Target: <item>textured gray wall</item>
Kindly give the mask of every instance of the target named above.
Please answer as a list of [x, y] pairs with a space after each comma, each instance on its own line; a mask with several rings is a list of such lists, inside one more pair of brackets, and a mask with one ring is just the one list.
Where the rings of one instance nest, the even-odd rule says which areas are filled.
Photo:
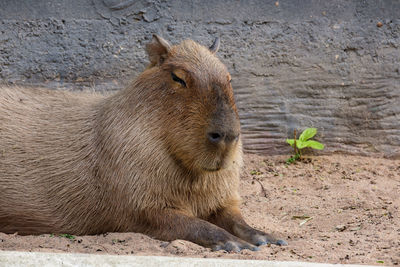
[[319, 128], [319, 140], [327, 145], [326, 152], [340, 151], [362, 154], [376, 154], [392, 157], [400, 157], [400, 0], [374, 0], [358, 1], [336, 0], [329, 1], [313, 0], [271, 1], [254, 0], [206, 1], [116, 0], [59, 0], [47, 1], [1, 0], [0, 5], [0, 80], [10, 83], [33, 84], [62, 88], [93, 88], [97, 90], [118, 90], [145, 68], [147, 61], [144, 48], [153, 33], [159, 33], [174, 44], [188, 37], [206, 45], [210, 44], [215, 36], [221, 36], [222, 43], [219, 55], [231, 72], [242, 123], [246, 151], [266, 153], [287, 153], [289, 149], [283, 140], [292, 133], [294, 128], [301, 129], [308, 126]]

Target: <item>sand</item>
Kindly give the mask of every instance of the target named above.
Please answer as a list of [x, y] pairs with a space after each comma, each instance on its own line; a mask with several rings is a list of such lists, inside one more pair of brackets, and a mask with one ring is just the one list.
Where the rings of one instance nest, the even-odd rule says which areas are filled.
[[264, 245], [256, 252], [245, 250], [238, 253], [219, 251], [214, 252], [208, 249], [187, 241], [177, 240], [170, 242], [159, 241], [138, 233], [111, 233], [95, 236], [62, 236], [49, 234], [37, 236], [24, 236], [0, 233], [0, 250], [17, 251], [66, 252], [106, 254], [161, 255], [165, 256], [186, 257], [287, 260], [334, 263], [351, 263], [381, 265], [400, 265], [400, 160], [343, 155], [307, 156], [302, 161], [289, 165], [285, 164], [286, 156], [261, 156], [247, 154], [245, 158], [245, 165], [242, 172], [240, 192], [243, 198], [242, 213], [250, 225], [286, 240], [290, 244], [284, 247]]

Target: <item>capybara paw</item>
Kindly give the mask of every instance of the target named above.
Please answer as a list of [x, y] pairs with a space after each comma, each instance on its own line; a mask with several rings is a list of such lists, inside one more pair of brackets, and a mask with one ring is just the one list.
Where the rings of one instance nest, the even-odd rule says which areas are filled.
[[254, 251], [260, 250], [259, 249], [259, 248], [250, 244], [246, 242], [232, 241], [227, 241], [226, 243], [218, 245], [213, 246], [212, 249], [213, 251], [224, 250], [228, 252], [239, 252], [244, 249], [248, 249]]

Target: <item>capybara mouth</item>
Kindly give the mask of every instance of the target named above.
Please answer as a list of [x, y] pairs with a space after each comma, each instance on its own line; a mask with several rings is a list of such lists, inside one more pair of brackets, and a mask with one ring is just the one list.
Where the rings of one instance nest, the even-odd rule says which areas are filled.
[[224, 160], [220, 160], [216, 162], [207, 166], [206, 166], [202, 168], [206, 171], [213, 172], [219, 171], [219, 170], [227, 168], [227, 164], [225, 163], [228, 163]]

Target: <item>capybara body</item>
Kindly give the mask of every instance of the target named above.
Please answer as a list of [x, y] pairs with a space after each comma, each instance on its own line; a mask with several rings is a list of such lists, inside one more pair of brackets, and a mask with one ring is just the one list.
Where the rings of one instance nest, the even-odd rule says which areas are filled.
[[239, 173], [242, 157], [239, 121], [228, 71], [215, 55], [219, 42], [208, 49], [188, 39], [173, 47], [161, 37], [154, 36], [152, 42], [146, 47], [151, 62], [147, 69], [125, 89], [107, 97], [93, 93], [76, 93], [35, 88], [0, 87], [0, 231], [8, 233], [32, 234], [45, 233], [96, 234], [108, 232], [141, 232], [162, 240], [185, 239], [216, 249], [238, 250], [266, 243], [286, 244], [283, 240], [278, 240], [247, 225], [241, 216], [239, 210], [240, 198], [238, 193]]

